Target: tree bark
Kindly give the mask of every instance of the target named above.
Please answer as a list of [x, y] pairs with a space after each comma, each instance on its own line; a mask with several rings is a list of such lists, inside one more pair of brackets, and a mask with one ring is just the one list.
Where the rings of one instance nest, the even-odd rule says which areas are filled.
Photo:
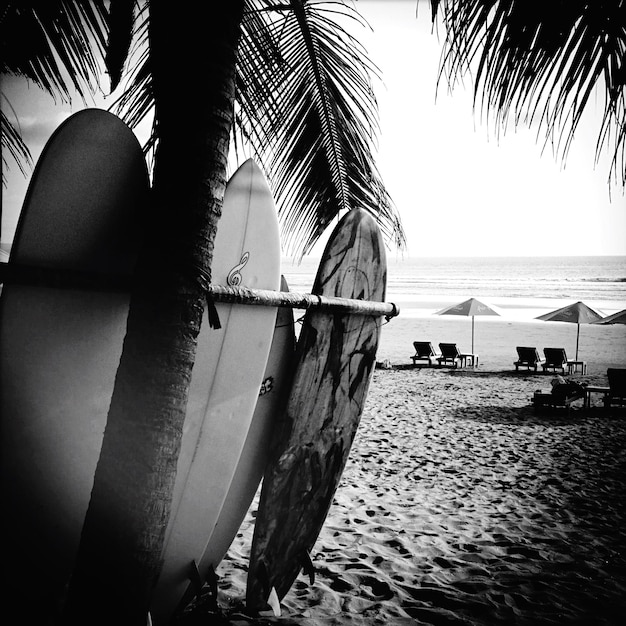
[[215, 235], [223, 198], [233, 112], [236, 53], [244, 0], [231, 0], [226, 3], [200, 2], [172, 3], [154, 0], [150, 4], [150, 51], [159, 139], [146, 237], [138, 269], [140, 280], [132, 295], [125, 341], [76, 565], [62, 622], [69, 624], [145, 624], [152, 589], [160, 571], [162, 546], [169, 516], [197, 338], [204, 308], [204, 280], [208, 283]]

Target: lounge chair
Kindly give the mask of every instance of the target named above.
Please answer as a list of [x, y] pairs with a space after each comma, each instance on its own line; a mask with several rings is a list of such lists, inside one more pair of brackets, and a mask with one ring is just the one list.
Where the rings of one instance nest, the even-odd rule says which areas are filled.
[[517, 372], [520, 367], [526, 367], [529, 371], [532, 366], [535, 372], [537, 371], [537, 366], [544, 363], [544, 359], [541, 358], [536, 347], [517, 347], [516, 348], [518, 359], [514, 364]]
[[623, 406], [626, 404], [626, 369], [608, 368], [607, 373], [610, 391], [604, 396], [604, 406], [607, 408], [611, 407], [613, 404]]
[[414, 341], [413, 345], [416, 351], [414, 355], [410, 357], [415, 365], [421, 360], [428, 361], [429, 366], [433, 365], [436, 358], [440, 356], [435, 350], [431, 342], [424, 342]]
[[461, 355], [455, 343], [439, 343], [439, 347], [441, 352], [441, 356], [437, 357], [437, 361], [440, 366], [445, 365], [449, 365], [456, 368], [461, 361]]
[[565, 369], [569, 367], [570, 362], [567, 358], [565, 349], [561, 348], [544, 348], [545, 362], [541, 364], [544, 372], [550, 369], [554, 372], [558, 369], [560, 369], [562, 374], [565, 374]]
[[546, 392], [536, 391], [531, 399], [534, 407], [535, 413], [538, 413], [540, 408], [546, 407], [555, 409], [560, 408], [566, 408], [569, 412], [572, 402], [585, 397], [585, 387], [574, 381], [566, 381], [561, 384], [555, 384], [550, 392]]

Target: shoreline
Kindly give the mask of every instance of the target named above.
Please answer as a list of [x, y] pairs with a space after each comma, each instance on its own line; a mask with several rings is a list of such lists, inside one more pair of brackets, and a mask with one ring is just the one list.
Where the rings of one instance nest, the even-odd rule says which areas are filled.
[[[535, 317], [542, 314], [570, 304], [577, 300], [573, 298], [563, 297], [502, 296], [490, 298], [478, 298], [487, 304], [492, 305], [501, 313], [500, 318], [505, 319], [511, 318], [526, 321], [533, 321]], [[456, 295], [426, 294], [418, 294], [414, 295], [402, 294], [388, 295], [386, 301], [392, 302], [400, 308], [400, 316], [413, 317], [424, 317], [435, 316], [438, 310], [469, 298], [460, 297]], [[593, 299], [583, 301], [604, 316], [609, 315], [626, 308], [626, 301], [620, 300]]]
[[[476, 317], [474, 321], [474, 352], [479, 355], [479, 371], [516, 371], [513, 362], [517, 360], [516, 346], [536, 347], [542, 356], [544, 347], [565, 347], [568, 358], [575, 359], [576, 350], [577, 324], [490, 317]], [[430, 341], [437, 350], [439, 342], [456, 343], [461, 352], [471, 352], [472, 318], [457, 316], [442, 316], [412, 317], [402, 316], [402, 310], [400, 315], [386, 323], [382, 319], [381, 336], [377, 357], [378, 361], [390, 360], [393, 365], [411, 365], [410, 356], [414, 354], [413, 341]], [[604, 376], [608, 367], [626, 367], [626, 324], [604, 325], [580, 324], [578, 359], [587, 362], [587, 375]]]

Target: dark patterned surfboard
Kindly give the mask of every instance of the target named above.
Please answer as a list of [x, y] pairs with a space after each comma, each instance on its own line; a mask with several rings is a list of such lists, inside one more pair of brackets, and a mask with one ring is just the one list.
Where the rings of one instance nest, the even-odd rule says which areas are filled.
[[[362, 413], [378, 347], [381, 317], [309, 310], [305, 316], [297, 347], [294, 379], [272, 455], [265, 474], [253, 538], [247, 586], [247, 608], [257, 612], [265, 607], [271, 590], [282, 600], [301, 569], [310, 566], [309, 554], [322, 528], [348, 456]], [[320, 263], [313, 289], [313, 294], [367, 300], [384, 301], [386, 285], [386, 260], [381, 234], [373, 218], [364, 210], [352, 210], [343, 217], [330, 238]]]

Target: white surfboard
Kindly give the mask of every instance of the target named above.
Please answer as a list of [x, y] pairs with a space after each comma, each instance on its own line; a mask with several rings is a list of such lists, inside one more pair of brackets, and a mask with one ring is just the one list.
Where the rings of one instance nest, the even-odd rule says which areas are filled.
[[[291, 308], [278, 308], [275, 329], [268, 360], [251, 424], [238, 464], [217, 522], [208, 542], [206, 551], [199, 564], [200, 571], [205, 572], [210, 568], [216, 569], [224, 557], [244, 519], [262, 478], [272, 442], [273, 430], [285, 402], [291, 380], [295, 351], [295, 340], [293, 312]], [[289, 291], [284, 277], [281, 282], [281, 291]]]
[[[217, 524], [242, 455], [263, 381], [274, 330], [277, 310], [272, 307], [218, 304], [217, 309], [222, 329], [211, 329], [205, 318], [200, 334], [175, 484], [172, 510], [163, 552], [163, 567], [155, 588], [150, 609], [154, 625], [166, 624], [179, 604], [188, 586], [193, 561], [199, 566], [201, 580], [206, 574], [205, 555], [210, 549], [209, 541]], [[276, 210], [270, 190], [262, 172], [252, 160], [248, 160], [237, 170], [228, 183], [215, 243], [212, 277], [213, 283], [276, 290], [280, 283], [280, 244]], [[237, 533], [230, 525], [227, 533]]]
[[[197, 564], [204, 580], [218, 568], [231, 545], [251, 505], [261, 481], [269, 455], [275, 427], [283, 409], [291, 381], [295, 351], [294, 316], [291, 308], [278, 308], [274, 333], [267, 364], [253, 417], [239, 461], [217, 521], [206, 547], [204, 554]], [[199, 591], [196, 582], [190, 582], [178, 608], [183, 610]], [[288, 286], [284, 276], [281, 281], [281, 291], [288, 291]]]

